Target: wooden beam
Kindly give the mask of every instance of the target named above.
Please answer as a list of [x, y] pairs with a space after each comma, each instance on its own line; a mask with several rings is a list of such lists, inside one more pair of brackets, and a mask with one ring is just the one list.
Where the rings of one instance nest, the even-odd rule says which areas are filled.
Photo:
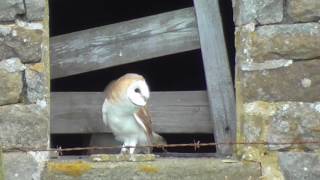
[[85, 30], [53, 37], [50, 39], [51, 65], [51, 78], [53, 79], [105, 68], [162, 56], [196, 49], [200, 47], [198, 32], [195, 17], [194, 8], [192, 7], [151, 16], [133, 20], [110, 25]]
[[[155, 131], [161, 133], [212, 133], [212, 124], [209, 118], [208, 102], [206, 91], [179, 91], [177, 92], [152, 92], [150, 102], [149, 108], [151, 112], [153, 124]], [[51, 95], [51, 134], [58, 134], [83, 133], [105, 133], [111, 131], [102, 124], [102, 121], [101, 109], [104, 98], [104, 94], [100, 92], [53, 92]]]
[[[235, 141], [236, 123], [235, 100], [234, 91], [225, 43], [224, 34], [219, 6], [219, 0], [194, 0], [196, 14], [199, 31], [200, 41], [202, 54], [204, 65], [210, 108], [213, 125], [215, 141], [218, 142], [231, 142]], [[232, 145], [219, 145], [217, 148], [217, 153], [221, 155], [231, 155], [233, 151]]]

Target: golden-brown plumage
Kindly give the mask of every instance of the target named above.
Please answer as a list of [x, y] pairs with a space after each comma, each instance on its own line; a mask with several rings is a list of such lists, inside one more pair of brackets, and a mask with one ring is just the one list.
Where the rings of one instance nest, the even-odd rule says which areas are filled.
[[129, 73], [122, 76], [118, 79], [111, 82], [105, 89], [106, 97], [109, 101], [115, 103], [120, 100], [121, 100], [121, 98], [129, 86], [130, 85], [135, 81], [141, 80], [145, 81], [144, 77], [140, 75], [131, 73]]

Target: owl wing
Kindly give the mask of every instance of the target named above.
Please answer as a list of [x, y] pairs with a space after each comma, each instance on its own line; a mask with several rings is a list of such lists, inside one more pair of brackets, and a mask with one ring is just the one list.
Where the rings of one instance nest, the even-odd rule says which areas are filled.
[[135, 119], [140, 126], [144, 129], [149, 139], [150, 140], [152, 136], [152, 126], [151, 117], [149, 111], [148, 112], [147, 106], [143, 106], [145, 107], [140, 108], [138, 112], [134, 114]]

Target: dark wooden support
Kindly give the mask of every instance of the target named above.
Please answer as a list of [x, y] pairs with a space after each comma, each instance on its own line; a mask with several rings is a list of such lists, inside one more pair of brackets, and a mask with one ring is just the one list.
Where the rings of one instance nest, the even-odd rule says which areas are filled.
[[[218, 0], [194, 0], [194, 4], [195, 8], [200, 39], [201, 48], [204, 65], [210, 107], [211, 117], [213, 122], [214, 136], [216, 142], [230, 142], [235, 141], [236, 123], [236, 117], [235, 102], [234, 89], [231, 76], [225, 42], [224, 34]], [[217, 145], [217, 151], [218, 155], [231, 155], [233, 151], [232, 145]]]

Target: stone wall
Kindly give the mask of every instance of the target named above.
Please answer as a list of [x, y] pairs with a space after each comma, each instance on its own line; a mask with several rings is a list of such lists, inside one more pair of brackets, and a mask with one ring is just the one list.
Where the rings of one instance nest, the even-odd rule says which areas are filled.
[[[315, 141], [320, 140], [320, 0], [233, 0], [234, 10], [234, 19], [236, 26], [236, 82], [238, 127], [237, 136], [237, 141], [254, 142], [260, 141], [275, 142], [288, 142]], [[4, 152], [0, 160], [0, 179], [2, 171], [1, 166], [4, 165], [4, 175], [6, 180], [17, 179], [39, 179], [45, 162], [49, 155], [45, 152], [11, 152], [5, 151], [12, 148], [47, 148], [49, 144], [49, 94], [48, 15], [47, 2], [43, 0], [0, 0], [0, 145]], [[282, 144], [280, 145], [237, 145], [236, 153], [240, 159], [260, 162], [264, 179], [317, 179], [320, 175], [320, 144]]]
[[43, 163], [47, 158], [47, 153], [31, 152], [9, 152], [5, 150], [16, 148], [48, 148], [49, 144], [49, 67], [48, 44], [49, 40], [48, 25], [48, 13], [45, 0], [1, 0], [0, 3], [0, 146], [4, 151], [3, 155], [5, 178], [6, 180], [17, 179], [33, 180], [40, 179], [40, 174], [43, 167]]
[[0, 180], [4, 180], [4, 175], [3, 162], [2, 153], [2, 149], [0, 149]]
[[[237, 141], [254, 142], [260, 141], [271, 142], [283, 142], [320, 141], [320, 135], [320, 7], [320, 0], [233, 0], [234, 19], [236, 26], [236, 83], [238, 128]], [[283, 144], [281, 145], [244, 145], [238, 146], [236, 150], [237, 154], [241, 159], [261, 162], [263, 176], [267, 179], [288, 179], [293, 180], [308, 179], [317, 179], [320, 175], [320, 144]]]

